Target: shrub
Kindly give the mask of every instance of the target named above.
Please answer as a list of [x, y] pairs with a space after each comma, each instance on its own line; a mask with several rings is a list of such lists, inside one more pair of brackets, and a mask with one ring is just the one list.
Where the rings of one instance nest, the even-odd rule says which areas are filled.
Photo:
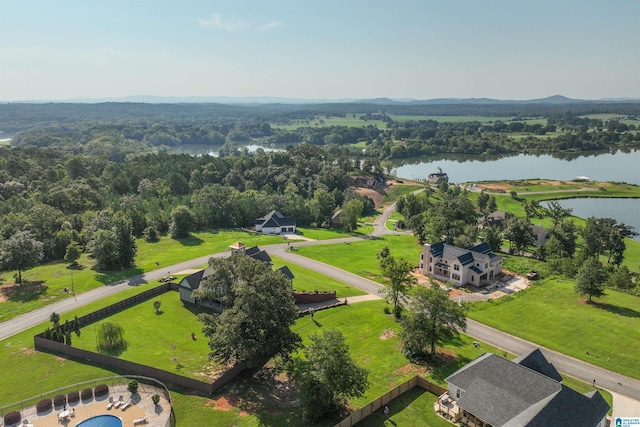
[[97, 386], [96, 386], [94, 390], [94, 394], [96, 397], [100, 397], [108, 394], [109, 392], [108, 386], [105, 384], [101, 384]]
[[48, 411], [52, 409], [52, 400], [50, 399], [43, 399], [37, 403], [36, 408], [38, 413]]
[[152, 400], [154, 404], [154, 405], [158, 405], [158, 404], [160, 400], [160, 396], [158, 394], [154, 394], [153, 396], [152, 394]]
[[127, 388], [130, 393], [134, 394], [137, 392], [138, 388], [138, 384], [137, 380], [132, 380], [128, 383], [128, 387]]
[[124, 339], [124, 329], [118, 324], [110, 321], [106, 321], [98, 327], [97, 340], [97, 349], [99, 353], [112, 354], [124, 349], [126, 346], [126, 342]]
[[81, 396], [82, 400], [87, 400], [92, 398], [93, 394], [93, 390], [90, 388], [86, 388], [81, 391]]
[[4, 417], [4, 424], [7, 425], [11, 425], [19, 423], [21, 421], [21, 417], [20, 412], [16, 411], [8, 413]]
[[58, 394], [60, 395], [56, 395], [53, 400], [54, 406], [61, 406], [65, 404], [66, 402], [66, 396], [62, 394]]
[[74, 403], [79, 401], [80, 400], [80, 396], [79, 392], [75, 391], [68, 393], [67, 397], [67, 401], [70, 403]]

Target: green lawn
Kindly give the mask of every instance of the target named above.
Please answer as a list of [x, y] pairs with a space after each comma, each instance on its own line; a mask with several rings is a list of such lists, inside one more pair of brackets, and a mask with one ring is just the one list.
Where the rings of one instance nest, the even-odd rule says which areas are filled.
[[[72, 346], [96, 352], [97, 332], [100, 325], [108, 320], [116, 323], [123, 327], [127, 344], [126, 349], [116, 356], [122, 359], [151, 366], [181, 375], [205, 381], [208, 374], [212, 374], [222, 369], [219, 365], [208, 360], [209, 349], [206, 338], [201, 334], [202, 324], [197, 318], [197, 313], [201, 311], [194, 307], [185, 307], [179, 297], [178, 292], [170, 291], [148, 301], [143, 302], [113, 315], [108, 318], [82, 328], [80, 337], [72, 335]], [[160, 314], [156, 314], [153, 304], [155, 300], [161, 302]], [[191, 339], [191, 332], [195, 334], [196, 340]]]
[[379, 238], [343, 244], [299, 247], [298, 254], [326, 263], [364, 277], [381, 282], [379, 274], [379, 264], [376, 256], [386, 245], [391, 250], [391, 254], [396, 257], [403, 257], [418, 266], [421, 248], [416, 242], [415, 237], [408, 235], [386, 235]]
[[423, 388], [417, 386], [390, 402], [389, 407], [389, 416], [385, 416], [380, 409], [376, 411], [354, 426], [361, 427], [378, 427], [394, 425], [399, 426], [426, 427], [451, 427], [452, 424], [438, 416], [432, 407], [439, 397], [432, 394]]
[[358, 227], [354, 233], [349, 233], [342, 228], [330, 227], [332, 228], [296, 227], [296, 234], [315, 240], [326, 240], [330, 239], [348, 237], [356, 235], [364, 235], [369, 234], [373, 231], [373, 227], [359, 222]]
[[[72, 280], [76, 293], [83, 292], [148, 271], [206, 255], [228, 250], [228, 246], [237, 241], [241, 241], [248, 246], [282, 243], [283, 239], [277, 236], [266, 236], [261, 234], [230, 230], [214, 231], [193, 233], [191, 237], [177, 240], [164, 235], [157, 243], [147, 243], [142, 239], [137, 240], [138, 248], [135, 267], [117, 271], [98, 271], [94, 269], [95, 261], [84, 254], [79, 261], [80, 267], [71, 269], [65, 262], [56, 262], [33, 268], [23, 273], [24, 286], [9, 294], [5, 294], [7, 301], [0, 303], [0, 323], [65, 298], [70, 298], [72, 294], [63, 292], [64, 287], [71, 289]], [[0, 282], [13, 282], [14, 272], [5, 271], [0, 278]]]
[[293, 280], [293, 287], [295, 291], [302, 292], [325, 291], [335, 291], [338, 298], [362, 295], [366, 295], [366, 292], [354, 287], [345, 284], [336, 280], [320, 274], [316, 272], [299, 266], [294, 264], [289, 264], [280, 258], [272, 256], [273, 265], [274, 269], [286, 265], [291, 270], [295, 277]]
[[640, 378], [640, 334], [638, 330], [640, 314], [640, 298], [613, 290], [608, 290], [608, 295], [595, 300], [595, 304], [587, 304], [573, 290], [573, 281], [552, 277], [538, 281], [533, 287], [510, 296], [487, 302], [475, 303], [469, 317], [504, 331], [563, 353], [616, 372], [636, 378]]
[[407, 194], [412, 193], [417, 190], [424, 189], [424, 185], [420, 184], [396, 184], [390, 190], [386, 190], [386, 194], [383, 199], [383, 203], [387, 204], [397, 200], [400, 197]]

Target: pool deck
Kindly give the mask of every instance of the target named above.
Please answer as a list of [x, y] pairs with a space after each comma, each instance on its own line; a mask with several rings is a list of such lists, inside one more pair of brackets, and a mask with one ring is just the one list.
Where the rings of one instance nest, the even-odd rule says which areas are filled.
[[[66, 409], [76, 414], [63, 420], [58, 420], [58, 416], [63, 410], [62, 406], [43, 413], [36, 413], [36, 408], [32, 407], [22, 411], [22, 420], [26, 419], [35, 427], [74, 427], [92, 417], [100, 415], [113, 415], [121, 418], [124, 427], [129, 427], [134, 425], [133, 421], [147, 416], [146, 423], [138, 424], [142, 426], [161, 427], [168, 426], [171, 410], [169, 402], [165, 399], [161, 390], [147, 385], [140, 384], [137, 394], [132, 395], [127, 390], [127, 384], [109, 386], [109, 394], [104, 396], [74, 403], [67, 405]], [[108, 410], [107, 405], [110, 396], [116, 402], [120, 396], [126, 403], [130, 398], [133, 403], [124, 410], [113, 407]], [[154, 405], [151, 398], [152, 394], [159, 394], [161, 398], [158, 406]], [[24, 424], [20, 423], [10, 427], [18, 427]]]

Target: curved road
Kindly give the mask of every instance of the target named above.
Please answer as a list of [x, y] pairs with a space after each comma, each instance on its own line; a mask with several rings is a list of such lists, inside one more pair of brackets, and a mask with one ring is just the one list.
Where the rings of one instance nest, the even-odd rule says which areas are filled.
[[[640, 381], [612, 372], [548, 349], [479, 323], [468, 318], [466, 334], [514, 354], [522, 354], [539, 347], [548, 359], [559, 371], [589, 383], [595, 379], [597, 386], [636, 400], [640, 402]], [[209, 258], [227, 256], [228, 252], [204, 256], [139, 275], [76, 295], [76, 300], [68, 298], [15, 318], [0, 324], [0, 340], [47, 321], [53, 311], [61, 314], [135, 286], [159, 279], [169, 273], [194, 268], [207, 263]], [[378, 283], [326, 264], [287, 251], [287, 244], [263, 245], [270, 254], [353, 286], [371, 294], [378, 295], [383, 286]], [[387, 207], [374, 223], [373, 237], [392, 233], [384, 224], [395, 208], [394, 204]], [[309, 246], [327, 244], [346, 244], [368, 238], [368, 236], [316, 241], [295, 242], [295, 246]]]

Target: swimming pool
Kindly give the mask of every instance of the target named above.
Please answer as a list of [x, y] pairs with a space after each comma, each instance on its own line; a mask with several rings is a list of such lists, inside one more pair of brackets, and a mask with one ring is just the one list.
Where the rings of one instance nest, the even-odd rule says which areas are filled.
[[76, 425], [76, 427], [123, 427], [122, 420], [118, 417], [111, 415], [99, 415], [86, 420]]

